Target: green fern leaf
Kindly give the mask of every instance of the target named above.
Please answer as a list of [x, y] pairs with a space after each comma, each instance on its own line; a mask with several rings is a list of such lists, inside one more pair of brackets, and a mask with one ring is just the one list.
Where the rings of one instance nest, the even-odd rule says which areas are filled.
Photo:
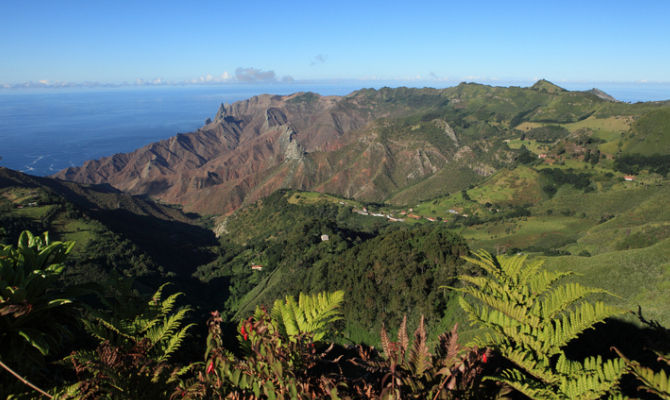
[[586, 287], [576, 283], [569, 283], [557, 286], [559, 280], [572, 274], [568, 272], [554, 272], [541, 269], [542, 261], [527, 262], [526, 256], [502, 257], [497, 259], [488, 253], [480, 251], [474, 253], [477, 258], [468, 260], [482, 267], [488, 275], [476, 277], [458, 276], [467, 286], [455, 289], [462, 294], [458, 301], [469, 317], [470, 321], [480, 324], [488, 330], [484, 340], [477, 341], [495, 349], [519, 368], [507, 370], [497, 379], [510, 385], [531, 398], [567, 398], [588, 399], [601, 397], [608, 393], [615, 393], [615, 386], [623, 372], [622, 360], [603, 361], [600, 357], [588, 358], [581, 362], [566, 360], [562, 349], [584, 331], [623, 311], [599, 301], [592, 304], [584, 299], [589, 295], [607, 293], [600, 289]]
[[283, 330], [290, 338], [300, 334], [311, 334], [316, 342], [320, 340], [326, 335], [326, 328], [328, 324], [342, 318], [339, 308], [344, 298], [344, 291], [337, 291], [331, 293], [323, 292], [310, 295], [300, 294], [298, 302], [291, 296], [287, 296], [284, 301], [278, 300], [274, 303], [271, 315], [274, 320], [280, 322]]

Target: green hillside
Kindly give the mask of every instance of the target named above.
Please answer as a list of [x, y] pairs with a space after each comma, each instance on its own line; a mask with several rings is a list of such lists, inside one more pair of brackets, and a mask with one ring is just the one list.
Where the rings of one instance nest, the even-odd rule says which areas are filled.
[[67, 274], [72, 280], [82, 282], [104, 280], [113, 271], [125, 276], [132, 276], [152, 285], [177, 276], [189, 276], [197, 265], [204, 263], [214, 255], [209, 247], [216, 244], [213, 234], [199, 225], [200, 221], [193, 215], [186, 215], [177, 208], [159, 204], [122, 193], [110, 187], [81, 185], [23, 174], [0, 167], [0, 243], [14, 243], [22, 230], [29, 229], [35, 232], [49, 232], [54, 240], [73, 241], [77, 243], [70, 258], [71, 265]]
[[[374, 216], [390, 212], [387, 208], [309, 192], [279, 191], [252, 206], [242, 209], [225, 221], [220, 239], [223, 252], [216, 261], [200, 267], [195, 275], [207, 283], [227, 282], [228, 291], [217, 298], [219, 306], [239, 319], [247, 315], [258, 305], [270, 303], [282, 295], [336, 289], [345, 291], [347, 299], [344, 304], [345, 323], [342, 327], [346, 340], [375, 342], [379, 339], [374, 334], [383, 322], [397, 324], [406, 313], [412, 324], [417, 323], [420, 315], [425, 315], [432, 324], [440, 323], [445, 316], [444, 309], [452, 297], [438, 286], [450, 283], [463, 262], [458, 257], [467, 253], [467, 246], [461, 238], [449, 232], [446, 226], [391, 222], [384, 216]], [[261, 270], [251, 269], [253, 265], [263, 266]]]
[[630, 133], [628, 141], [622, 149], [627, 153], [648, 155], [660, 154], [665, 155], [670, 154], [670, 108], [663, 108], [645, 114], [635, 121], [632, 127], [632, 132]]

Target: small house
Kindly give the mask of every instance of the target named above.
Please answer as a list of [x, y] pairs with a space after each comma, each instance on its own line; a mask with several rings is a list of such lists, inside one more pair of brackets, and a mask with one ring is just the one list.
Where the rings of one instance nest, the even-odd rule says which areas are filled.
[[322, 234], [320, 237], [322, 242], [325, 241], [329, 241], [329, 236], [326, 234]]
[[625, 175], [624, 178], [625, 181], [633, 181], [635, 180], [635, 176], [629, 175]]
[[264, 266], [260, 265], [254, 264], [256, 265], [252, 265], [251, 268], [253, 270], [257, 270], [259, 271], [263, 269], [263, 267]]

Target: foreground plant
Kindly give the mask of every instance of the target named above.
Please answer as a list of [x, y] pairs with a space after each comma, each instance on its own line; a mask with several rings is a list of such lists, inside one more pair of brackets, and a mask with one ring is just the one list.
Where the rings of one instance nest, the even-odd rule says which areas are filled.
[[[624, 355], [617, 351], [624, 360], [629, 370], [637, 379], [640, 383], [639, 389], [640, 389], [653, 394], [664, 400], [670, 400], [670, 374], [669, 376], [663, 368], [657, 371], [649, 367], [643, 365], [637, 361], [627, 359]], [[658, 359], [656, 359], [670, 367], [670, 356], [658, 354]]]
[[79, 381], [67, 389], [62, 398], [72, 397], [80, 399], [89, 399], [166, 398], [179, 379], [189, 368], [177, 368], [169, 362], [171, 355], [178, 350], [193, 324], [184, 325], [184, 318], [191, 308], [185, 307], [175, 309], [175, 302], [182, 293], [175, 293], [162, 300], [163, 289], [167, 285], [162, 285], [151, 298], [142, 312], [132, 318], [114, 318], [106, 319], [100, 316], [85, 324], [87, 330], [99, 343], [95, 350], [83, 350], [77, 351], [67, 358], [71, 362]]
[[210, 332], [207, 340], [206, 363], [200, 365], [201, 370], [194, 381], [184, 384], [172, 394], [174, 398], [204, 399], [234, 398], [239, 399], [289, 399], [338, 398], [336, 375], [315, 371], [325, 354], [316, 352], [314, 337], [322, 338], [326, 333], [326, 324], [341, 318], [339, 307], [343, 299], [343, 292], [301, 295], [297, 303], [292, 297], [276, 302], [271, 312], [259, 307], [252, 316], [240, 323], [238, 336], [245, 357], [239, 358], [223, 347], [223, 340], [220, 325], [222, 321], [218, 312], [214, 312], [208, 323]]
[[507, 384], [532, 399], [597, 399], [607, 394], [617, 395], [616, 385], [626, 368], [623, 360], [619, 358], [604, 360], [601, 356], [589, 357], [581, 361], [570, 360], [566, 356], [564, 350], [568, 343], [578, 337], [581, 333], [608, 318], [621, 313], [619, 309], [598, 301], [592, 303], [585, 300], [585, 296], [607, 292], [600, 289], [586, 287], [576, 283], [558, 284], [558, 280], [572, 274], [541, 269], [542, 261], [526, 262], [526, 256], [502, 257], [496, 258], [484, 251], [475, 252], [476, 258], [465, 259], [481, 267], [486, 274], [482, 276], [463, 275], [458, 278], [469, 285], [456, 289], [465, 295], [459, 298], [459, 303], [473, 322], [487, 328], [488, 332], [478, 343], [492, 347], [513, 364], [493, 379]]
[[[407, 320], [405, 316], [398, 330], [397, 341], [391, 341], [384, 326], [381, 331], [381, 339], [384, 358], [378, 358], [374, 353], [359, 346], [360, 359], [354, 361], [377, 376], [368, 382], [360, 383], [355, 387], [358, 391], [358, 395], [365, 398], [396, 399], [479, 399], [492, 398], [496, 392], [495, 387], [484, 387], [482, 383], [483, 373], [491, 355], [489, 349], [463, 348], [458, 344], [458, 324], [452, 330], [439, 336], [435, 354], [431, 354], [428, 347], [426, 328], [422, 317], [411, 342], [406, 330]], [[376, 392], [377, 383], [380, 390]]]
[[[15, 376], [20, 377], [18, 372], [27, 373], [34, 377], [39, 377], [45, 364], [45, 357], [54, 354], [72, 335], [72, 330], [77, 324], [79, 312], [75, 307], [73, 301], [79, 294], [74, 288], [63, 286], [60, 280], [65, 267], [63, 261], [74, 246], [74, 242], [51, 241], [47, 232], [40, 236], [34, 236], [30, 231], [23, 231], [16, 246], [6, 245], [0, 249], [0, 365]], [[4, 379], [8, 375], [3, 375], [0, 386], [0, 395], [6, 394], [19, 381], [9, 382]], [[26, 384], [25, 378], [19, 378]]]

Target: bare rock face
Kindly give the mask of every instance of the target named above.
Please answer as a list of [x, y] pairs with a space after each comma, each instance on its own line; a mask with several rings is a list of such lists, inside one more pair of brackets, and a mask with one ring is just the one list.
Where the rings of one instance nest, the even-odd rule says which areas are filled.
[[279, 139], [280, 150], [285, 160], [300, 160], [305, 153], [302, 147], [295, 138], [296, 133], [289, 126], [285, 126], [283, 132], [280, 134]]
[[[298, 93], [287, 96], [262, 95], [232, 104], [222, 104], [213, 120], [196, 131], [151, 144], [132, 152], [89, 161], [80, 167], [67, 168], [56, 174], [57, 178], [84, 183], [107, 183], [120, 190], [133, 194], [150, 196], [165, 202], [181, 204], [187, 210], [209, 215], [230, 213], [244, 203], [261, 198], [280, 188], [292, 188], [323, 191], [366, 200], [381, 201], [395, 192], [437, 173], [462, 158], [470, 158], [472, 150], [459, 144], [458, 135], [446, 121], [439, 119], [432, 121], [448, 138], [447, 145], [436, 146], [409, 133], [388, 139], [379, 121], [416, 113], [410, 102], [388, 101], [387, 96], [394, 95], [390, 88], [377, 91], [363, 90], [344, 97], [330, 96], [325, 97], [312, 93]], [[424, 97], [439, 104], [445, 102], [439, 91], [431, 90]], [[477, 173], [488, 174], [491, 168], [477, 164]]]

